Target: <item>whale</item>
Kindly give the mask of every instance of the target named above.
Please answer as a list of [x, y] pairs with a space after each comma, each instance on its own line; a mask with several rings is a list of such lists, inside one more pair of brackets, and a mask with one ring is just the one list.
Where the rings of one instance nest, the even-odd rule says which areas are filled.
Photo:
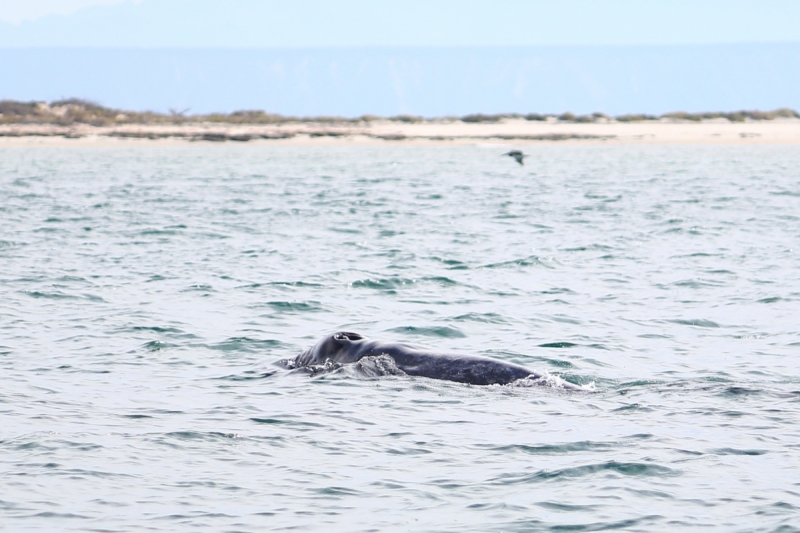
[[[335, 363], [343, 365], [361, 362], [368, 358], [391, 358], [393, 365], [407, 375], [443, 380], [474, 385], [505, 385], [520, 380], [543, 380], [548, 377], [520, 365], [482, 356], [451, 353], [439, 353], [426, 348], [407, 344], [377, 341], [368, 338], [358, 333], [340, 331], [324, 337], [311, 347], [293, 359], [286, 361], [291, 368], [308, 368]], [[580, 388], [577, 386], [563, 381], [562, 387], [567, 389]]]

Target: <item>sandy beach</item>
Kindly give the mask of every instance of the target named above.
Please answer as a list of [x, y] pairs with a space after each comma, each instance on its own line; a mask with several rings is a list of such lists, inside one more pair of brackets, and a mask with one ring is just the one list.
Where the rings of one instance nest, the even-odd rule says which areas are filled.
[[153, 144], [172, 144], [237, 142], [243, 144], [281, 144], [285, 145], [352, 144], [378, 145], [388, 143], [413, 144], [476, 144], [520, 145], [548, 143], [613, 144], [800, 144], [800, 118], [780, 118], [772, 120], [733, 122], [724, 119], [705, 120], [700, 122], [665, 119], [636, 122], [619, 122], [615, 121], [584, 123], [557, 121], [530, 121], [522, 119], [505, 119], [492, 123], [469, 123], [458, 120], [436, 120], [412, 123], [389, 120], [320, 123], [310, 122], [291, 122], [263, 125], [208, 123], [158, 124], [151, 125], [133, 124], [99, 127], [83, 124], [60, 126], [49, 124], [0, 124], [0, 146], [71, 146]]

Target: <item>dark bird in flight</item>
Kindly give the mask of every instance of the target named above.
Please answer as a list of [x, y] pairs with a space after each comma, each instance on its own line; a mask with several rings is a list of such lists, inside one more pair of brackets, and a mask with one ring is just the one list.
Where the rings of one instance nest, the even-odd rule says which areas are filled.
[[520, 165], [524, 165], [523, 159], [528, 156], [521, 151], [519, 150], [512, 150], [502, 155], [506, 155], [515, 159]]

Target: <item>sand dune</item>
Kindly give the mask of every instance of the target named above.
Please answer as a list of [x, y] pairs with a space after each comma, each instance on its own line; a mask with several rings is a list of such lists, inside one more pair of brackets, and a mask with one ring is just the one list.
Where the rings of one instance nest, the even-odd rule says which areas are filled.
[[522, 119], [505, 119], [495, 123], [466, 123], [459, 120], [442, 120], [413, 123], [385, 120], [333, 123], [293, 122], [265, 125], [250, 125], [215, 123], [197, 123], [145, 125], [131, 124], [99, 127], [82, 124], [67, 126], [44, 124], [0, 124], [0, 146], [54, 145], [77, 146], [92, 145], [169, 144], [233, 142], [255, 144], [263, 143], [297, 145], [320, 144], [465, 144], [484, 143], [521, 145], [547, 143], [636, 144], [800, 144], [800, 118], [780, 118], [772, 120], [736, 122], [720, 119], [698, 122], [667, 119], [632, 122], [579, 123], [555, 121], [530, 121]]

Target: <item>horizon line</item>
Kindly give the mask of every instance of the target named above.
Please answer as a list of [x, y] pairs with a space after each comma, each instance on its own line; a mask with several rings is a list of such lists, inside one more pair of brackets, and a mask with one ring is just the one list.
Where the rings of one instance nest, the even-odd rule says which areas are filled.
[[179, 124], [189, 122], [193, 119], [208, 122], [248, 124], [269, 124], [299, 122], [368, 122], [382, 120], [411, 123], [448, 120], [469, 123], [496, 123], [506, 119], [523, 119], [527, 121], [581, 123], [614, 122], [632, 122], [664, 120], [699, 122], [706, 120], [725, 119], [731, 122], [764, 121], [782, 118], [800, 119], [800, 113], [788, 107], [782, 107], [767, 111], [755, 110], [712, 111], [696, 112], [674, 111], [660, 114], [638, 113], [627, 113], [619, 115], [610, 115], [600, 112], [577, 115], [569, 111], [558, 113], [513, 112], [501, 113], [471, 113], [463, 115], [424, 116], [409, 114], [384, 116], [367, 113], [349, 117], [338, 115], [294, 116], [271, 112], [260, 109], [243, 109], [230, 112], [215, 112], [190, 115], [191, 107], [181, 110], [171, 109], [166, 113], [148, 110], [138, 111], [107, 107], [93, 100], [77, 98], [64, 98], [48, 102], [43, 100], [24, 101], [8, 99], [0, 99], [0, 124], [48, 124], [67, 125], [76, 123], [94, 125], [143, 124], [164, 123]]

